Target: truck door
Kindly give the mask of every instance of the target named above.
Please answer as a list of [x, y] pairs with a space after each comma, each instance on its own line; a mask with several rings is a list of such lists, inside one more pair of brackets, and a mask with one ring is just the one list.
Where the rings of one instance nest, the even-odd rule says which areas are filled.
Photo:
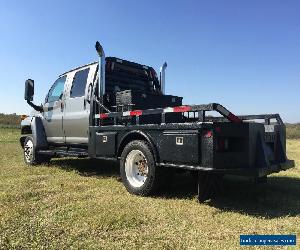
[[87, 95], [93, 84], [96, 69], [96, 65], [91, 65], [82, 68], [74, 72], [74, 77], [69, 83], [68, 90], [66, 91], [66, 95], [64, 111], [64, 120], [63, 127], [65, 138], [65, 142], [68, 144], [88, 144], [89, 121], [90, 105], [87, 99]]
[[43, 123], [47, 137], [48, 142], [53, 143], [64, 143], [63, 124], [63, 95], [66, 80], [67, 76], [62, 76], [56, 80], [50, 89], [48, 94], [45, 100], [45, 104], [43, 106], [44, 111], [43, 114]]

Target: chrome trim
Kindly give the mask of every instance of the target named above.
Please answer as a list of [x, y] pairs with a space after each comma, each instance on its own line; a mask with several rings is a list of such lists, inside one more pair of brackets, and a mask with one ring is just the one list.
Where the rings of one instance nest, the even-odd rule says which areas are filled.
[[99, 56], [99, 67], [98, 71], [99, 77], [99, 96], [102, 103], [103, 100], [103, 96], [105, 92], [105, 53], [101, 45], [97, 40], [96, 45], [96, 49]]
[[160, 83], [161, 91], [164, 95], [165, 93], [165, 71], [167, 67], [167, 63], [165, 62], [160, 69]]

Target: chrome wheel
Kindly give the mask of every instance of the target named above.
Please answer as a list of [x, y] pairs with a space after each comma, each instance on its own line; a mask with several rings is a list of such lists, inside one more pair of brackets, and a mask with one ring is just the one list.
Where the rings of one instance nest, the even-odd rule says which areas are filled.
[[26, 162], [29, 163], [32, 161], [33, 157], [33, 144], [32, 140], [27, 140], [26, 144], [24, 146], [24, 157]]
[[132, 186], [137, 188], [142, 186], [145, 182], [147, 178], [148, 174], [148, 164], [145, 155], [139, 150], [133, 150], [131, 151], [130, 151], [126, 158], [125, 163], [125, 171], [127, 179]]

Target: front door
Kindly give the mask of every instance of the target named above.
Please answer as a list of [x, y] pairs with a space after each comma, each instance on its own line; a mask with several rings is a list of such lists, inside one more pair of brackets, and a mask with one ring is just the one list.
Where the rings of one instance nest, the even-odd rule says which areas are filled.
[[64, 143], [63, 122], [63, 94], [66, 80], [66, 76], [63, 76], [57, 79], [49, 91], [48, 95], [43, 106], [44, 111], [43, 114], [44, 120], [43, 118], [43, 123], [47, 137], [48, 143]]

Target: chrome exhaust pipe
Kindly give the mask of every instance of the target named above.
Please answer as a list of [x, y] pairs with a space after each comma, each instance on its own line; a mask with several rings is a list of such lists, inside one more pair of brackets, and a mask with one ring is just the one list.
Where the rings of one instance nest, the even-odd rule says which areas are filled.
[[99, 42], [97, 41], [95, 46], [99, 57], [98, 71], [99, 87], [99, 92], [100, 102], [103, 103], [103, 96], [105, 93], [105, 54], [103, 48]]
[[160, 86], [162, 94], [165, 94], [165, 71], [167, 67], [167, 63], [165, 62], [160, 69]]

